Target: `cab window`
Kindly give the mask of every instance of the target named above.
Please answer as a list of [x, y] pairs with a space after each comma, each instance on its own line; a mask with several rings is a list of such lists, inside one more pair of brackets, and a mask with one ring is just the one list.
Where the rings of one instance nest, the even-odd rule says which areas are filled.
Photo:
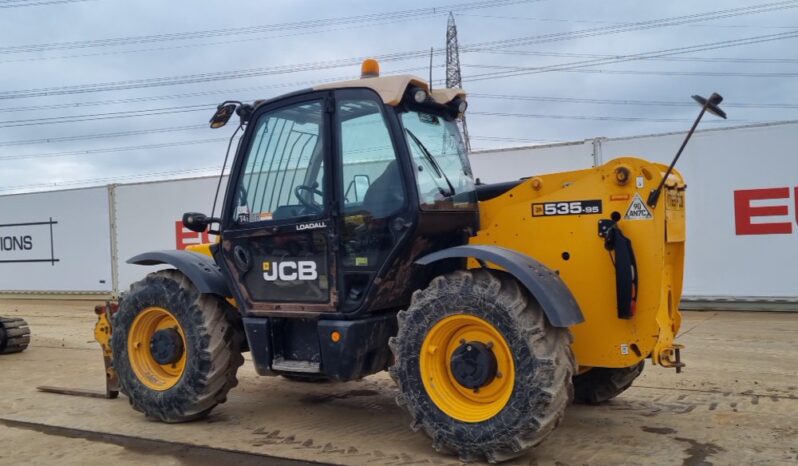
[[317, 216], [323, 212], [325, 197], [323, 139], [323, 108], [322, 101], [300, 103], [265, 113], [258, 118], [250, 147], [244, 162], [243, 173], [237, 185], [236, 209], [232, 212], [233, 220], [238, 223], [281, 220]]
[[342, 183], [344, 191], [344, 208], [347, 213], [360, 211], [374, 218], [385, 218], [396, 212], [404, 206], [405, 198], [402, 180], [390, 135], [379, 102], [371, 99], [346, 99], [339, 102], [338, 110], [341, 123]]
[[407, 142], [415, 168], [415, 175], [421, 208], [425, 210], [447, 210], [474, 209], [476, 205], [476, 195], [473, 177], [465, 148], [455, 121], [438, 115], [417, 111], [410, 111], [401, 114]]

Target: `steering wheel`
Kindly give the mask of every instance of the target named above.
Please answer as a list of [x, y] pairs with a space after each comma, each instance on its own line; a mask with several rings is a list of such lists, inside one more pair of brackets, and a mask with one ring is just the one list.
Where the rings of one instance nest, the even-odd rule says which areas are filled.
[[320, 213], [324, 210], [322, 206], [314, 201], [312, 195], [308, 200], [303, 194], [303, 190], [319, 196], [323, 197], [323, 193], [316, 187], [318, 186], [315, 182], [313, 186], [303, 185], [297, 185], [294, 189], [295, 196], [302, 205], [310, 210], [314, 213]]

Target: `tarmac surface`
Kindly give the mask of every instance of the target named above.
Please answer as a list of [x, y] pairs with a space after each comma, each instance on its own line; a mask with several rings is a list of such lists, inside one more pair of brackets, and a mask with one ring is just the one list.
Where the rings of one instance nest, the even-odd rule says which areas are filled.
[[[93, 341], [94, 303], [55, 301], [0, 301], [0, 314], [28, 319], [32, 334], [31, 347], [23, 353], [0, 356], [0, 464], [121, 465], [149, 463], [162, 464], [300, 465], [313, 464], [390, 465], [455, 465], [458, 459], [434, 452], [426, 435], [410, 431], [408, 417], [394, 402], [396, 390], [386, 372], [345, 384], [292, 382], [278, 377], [257, 377], [249, 360], [238, 373], [240, 385], [231, 392], [228, 402], [217, 407], [208, 419], [188, 424], [169, 425], [151, 421], [130, 408], [124, 396], [112, 401], [37, 392], [37, 385], [104, 390], [103, 364], [99, 346]], [[682, 354], [687, 366], [683, 374], [649, 365], [632, 388], [614, 400], [601, 406], [571, 406], [562, 425], [541, 445], [526, 456], [508, 464], [543, 465], [619, 465], [798, 464], [798, 313], [686, 312], [679, 341], [687, 346]]]

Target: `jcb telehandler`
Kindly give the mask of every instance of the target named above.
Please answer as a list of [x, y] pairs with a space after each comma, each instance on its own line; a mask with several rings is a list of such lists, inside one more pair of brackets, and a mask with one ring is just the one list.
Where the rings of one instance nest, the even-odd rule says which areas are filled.
[[[685, 234], [685, 184], [674, 168], [631, 157], [619, 158], [598, 167], [495, 184], [476, 184], [455, 122], [468, 105], [462, 89], [434, 89], [415, 76], [379, 77], [378, 63], [366, 60], [361, 79], [323, 85], [252, 104], [224, 102], [210, 121], [212, 127], [221, 127], [236, 113], [242, 130], [219, 218], [188, 212], [182, 220], [188, 229], [216, 233], [219, 241], [181, 251], [148, 252], [130, 259], [133, 264], [169, 266], [133, 284], [117, 306], [101, 309], [97, 334], [111, 363], [108, 380], [117, 380], [135, 410], [166, 422], [190, 421], [207, 415], [235, 385], [243, 351], [250, 351], [257, 373], [306, 380], [349, 381], [387, 369], [399, 388], [397, 403], [410, 413], [412, 429], [426, 432], [436, 450], [452, 452], [464, 460], [483, 459], [494, 462], [516, 457], [542, 441], [560, 422], [571, 400], [597, 404], [625, 391], [643, 369], [644, 360], [672, 369], [683, 366], [674, 338], [679, 329]], [[720, 96], [714, 95], [702, 108], [719, 114]]]

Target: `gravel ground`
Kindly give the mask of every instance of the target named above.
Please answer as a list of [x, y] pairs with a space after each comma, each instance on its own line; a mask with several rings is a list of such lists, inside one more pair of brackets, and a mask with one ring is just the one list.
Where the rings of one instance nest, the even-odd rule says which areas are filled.
[[[119, 465], [148, 463], [167, 464], [240, 464], [293, 465], [315, 463], [366, 465], [459, 464], [454, 458], [434, 453], [426, 436], [408, 430], [408, 419], [393, 401], [396, 391], [387, 374], [378, 374], [356, 382], [337, 384], [307, 384], [257, 376], [249, 360], [239, 371], [240, 384], [207, 420], [173, 426], [149, 421], [129, 407], [125, 398], [106, 400], [38, 393], [35, 386], [50, 385], [103, 390], [102, 357], [93, 337], [93, 303], [69, 301], [0, 301], [0, 314], [27, 318], [32, 332], [31, 348], [20, 354], [0, 356], [0, 464]], [[683, 373], [649, 366], [633, 387], [617, 399], [602, 406], [571, 406], [562, 425], [540, 446], [513, 464], [548, 465], [613, 465], [798, 464], [798, 313], [686, 312], [680, 342], [687, 346], [682, 355], [688, 366]]]

